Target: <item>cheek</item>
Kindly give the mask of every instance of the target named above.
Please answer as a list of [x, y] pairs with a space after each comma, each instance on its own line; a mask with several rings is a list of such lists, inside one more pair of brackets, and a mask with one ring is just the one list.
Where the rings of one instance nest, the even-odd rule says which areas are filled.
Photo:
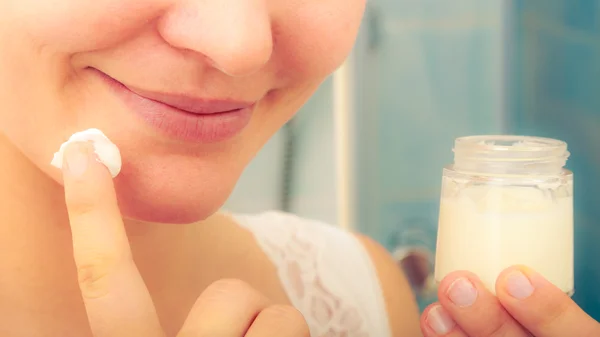
[[[276, 82], [282, 83], [284, 88], [267, 114], [269, 118], [263, 118], [262, 122], [269, 125], [266, 129], [274, 133], [283, 124], [293, 116], [317, 89], [324, 79], [343, 63], [353, 47], [365, 7], [365, 0], [330, 0], [324, 1], [304, 0], [289, 2], [285, 2], [286, 8], [279, 8], [274, 12], [273, 35], [275, 47], [272, 63], [275, 69], [272, 73], [276, 76]], [[298, 2], [310, 2], [299, 6]], [[274, 109], [275, 104], [283, 110]]]
[[43, 158], [42, 163], [46, 161], [48, 154], [53, 152], [49, 144], [56, 145], [64, 140], [61, 136], [70, 134], [67, 130], [77, 123], [74, 111], [84, 109], [80, 105], [76, 109], [70, 109], [77, 103], [69, 101], [78, 96], [72, 82], [74, 76], [70, 63], [70, 55], [78, 51], [94, 49], [113, 44], [146, 27], [139, 22], [148, 22], [163, 9], [159, 0], [106, 0], [90, 1], [68, 0], [53, 1], [37, 0], [5, 0], [0, 2], [0, 45], [3, 49], [0, 53], [0, 68], [2, 72], [0, 79], [0, 132], [5, 134], [37, 163], [36, 158]]
[[23, 35], [8, 35], [0, 30], [0, 44], [7, 48], [0, 53], [0, 68], [2, 72], [0, 79], [0, 133], [4, 134], [35, 162], [49, 160], [48, 155], [53, 153], [48, 144], [60, 143], [57, 132], [66, 121], [61, 111], [65, 110], [62, 106], [57, 109], [56, 92], [52, 89], [57, 88], [57, 81], [58, 65], [52, 68], [46, 67], [36, 55], [35, 48], [31, 47]]
[[166, 0], [98, 0], [92, 1], [70, 0], [51, 1], [41, 0], [8, 0], [13, 4], [8, 11], [10, 22], [9, 26], [27, 32], [28, 38], [35, 41], [39, 45], [46, 46], [56, 52], [66, 52], [70, 53], [87, 50], [95, 50], [102, 49], [134, 35], [151, 24], [156, 17], [166, 10]]
[[311, 76], [322, 80], [343, 63], [353, 47], [365, 7], [365, 0], [346, 0], [310, 1], [311, 4], [297, 7], [290, 5], [289, 11], [277, 21], [273, 28], [275, 43], [279, 45], [276, 56], [286, 60], [286, 64], [282, 71], [284, 75], [291, 76], [295, 79], [299, 76], [307, 77]]

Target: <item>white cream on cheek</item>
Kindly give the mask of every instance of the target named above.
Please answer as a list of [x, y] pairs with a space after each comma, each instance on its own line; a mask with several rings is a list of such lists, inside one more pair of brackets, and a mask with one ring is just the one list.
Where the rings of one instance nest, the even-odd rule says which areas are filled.
[[114, 179], [120, 172], [122, 164], [120, 152], [117, 146], [113, 143], [98, 129], [89, 129], [81, 132], [74, 133], [66, 142], [62, 144], [59, 150], [55, 154], [50, 164], [58, 168], [62, 169], [64, 151], [67, 145], [74, 142], [91, 142], [98, 157], [98, 160], [106, 166]]

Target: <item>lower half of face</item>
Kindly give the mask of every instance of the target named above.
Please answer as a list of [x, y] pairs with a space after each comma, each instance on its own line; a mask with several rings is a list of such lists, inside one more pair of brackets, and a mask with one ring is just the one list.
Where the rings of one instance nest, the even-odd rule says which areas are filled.
[[123, 168], [115, 183], [122, 212], [127, 217], [153, 222], [186, 223], [203, 219], [215, 212], [224, 203], [246, 165], [266, 142], [301, 106], [333, 70], [340, 65], [351, 49], [363, 10], [364, 0], [319, 0], [286, 1], [282, 0], [245, 0], [171, 1], [104, 0], [91, 3], [74, 0], [62, 0], [51, 6], [41, 0], [8, 0], [8, 4], [0, 4], [0, 70], [0, 131], [36, 165], [51, 178], [60, 182], [60, 172], [49, 165], [53, 154], [72, 133], [89, 128], [99, 128], [121, 149]]

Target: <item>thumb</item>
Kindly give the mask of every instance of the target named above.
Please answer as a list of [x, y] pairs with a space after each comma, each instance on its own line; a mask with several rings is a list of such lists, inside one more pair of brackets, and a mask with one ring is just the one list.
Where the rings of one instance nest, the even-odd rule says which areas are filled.
[[496, 285], [497, 297], [508, 312], [516, 320], [536, 337], [562, 337], [567, 336], [590, 337], [600, 336], [600, 324], [588, 315], [566, 294], [540, 275], [527, 267], [517, 266], [505, 270], [499, 277]]

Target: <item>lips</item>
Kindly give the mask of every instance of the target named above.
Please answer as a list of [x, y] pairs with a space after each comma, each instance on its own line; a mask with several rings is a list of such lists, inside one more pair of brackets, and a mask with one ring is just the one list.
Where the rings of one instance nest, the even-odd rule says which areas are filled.
[[210, 114], [231, 112], [238, 110], [249, 108], [254, 104], [251, 103], [240, 102], [224, 100], [204, 100], [182, 95], [175, 95], [150, 92], [135, 88], [127, 87], [132, 92], [142, 97], [189, 113], [198, 114]]
[[248, 102], [220, 99], [208, 99], [193, 97], [187, 95], [151, 92], [127, 86], [102, 72], [95, 70], [92, 70], [128, 108], [132, 113], [138, 116], [141, 120], [161, 134], [173, 139], [186, 142], [203, 143], [211, 143], [224, 141], [234, 137], [238, 134], [249, 124], [255, 104]]

